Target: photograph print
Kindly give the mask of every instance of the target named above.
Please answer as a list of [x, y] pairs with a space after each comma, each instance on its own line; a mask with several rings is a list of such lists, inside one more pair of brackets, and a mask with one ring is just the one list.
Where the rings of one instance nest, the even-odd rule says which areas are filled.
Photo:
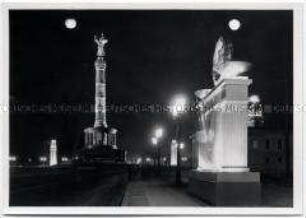
[[293, 52], [293, 10], [138, 10], [107, 10], [9, 9], [9, 207], [79, 206], [126, 207], [253, 207], [293, 208], [293, 173]]

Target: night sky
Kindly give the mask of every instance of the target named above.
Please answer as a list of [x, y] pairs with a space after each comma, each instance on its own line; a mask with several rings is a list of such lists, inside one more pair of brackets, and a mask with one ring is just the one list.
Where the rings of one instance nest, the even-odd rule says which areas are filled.
[[[216, 41], [221, 35], [231, 40], [234, 47], [234, 60], [247, 60], [254, 65], [248, 76], [254, 80], [249, 92], [258, 94], [264, 104], [292, 104], [292, 11], [124, 11], [105, 11], [99, 10], [85, 11], [31, 11], [10, 11], [10, 103], [14, 105], [89, 105], [94, 103], [94, 64], [96, 52], [96, 46], [93, 40], [95, 34], [103, 32], [109, 40], [106, 50], [107, 60], [107, 105], [115, 105], [128, 106], [138, 104], [167, 105], [176, 94], [185, 93], [191, 103], [195, 101], [194, 91], [204, 88], [213, 88], [213, 83], [211, 74], [213, 53]], [[94, 113], [86, 112], [47, 112], [15, 111], [10, 114], [10, 153], [21, 156], [41, 154], [50, 139], [57, 138], [60, 153], [70, 154], [75, 147], [82, 146], [83, 129], [94, 124]], [[151, 152], [150, 135], [155, 126], [164, 126], [166, 135], [170, 136], [174, 125], [169, 113], [128, 112], [108, 111], [108, 125], [119, 130], [119, 147], [127, 149], [131, 153]], [[238, 18], [242, 23], [241, 29], [235, 32], [228, 29], [227, 22], [233, 18]], [[77, 28], [69, 30], [64, 26], [65, 19], [70, 17], [77, 19]], [[192, 133], [194, 122], [188, 114], [184, 128], [185, 135]], [[288, 124], [278, 127], [286, 129]]]

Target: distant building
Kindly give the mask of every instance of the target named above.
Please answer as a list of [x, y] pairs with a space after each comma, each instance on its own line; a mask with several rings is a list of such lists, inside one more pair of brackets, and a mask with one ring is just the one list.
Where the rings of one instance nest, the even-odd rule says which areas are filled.
[[248, 164], [251, 170], [259, 170], [264, 177], [279, 178], [284, 178], [290, 175], [291, 158], [290, 157], [290, 147], [292, 147], [288, 135], [281, 131], [274, 131], [263, 129], [249, 128], [248, 145]]

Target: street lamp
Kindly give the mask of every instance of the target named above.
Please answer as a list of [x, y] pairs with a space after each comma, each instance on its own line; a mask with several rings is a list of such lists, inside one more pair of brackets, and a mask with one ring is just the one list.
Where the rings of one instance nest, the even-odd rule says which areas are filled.
[[45, 165], [47, 161], [47, 157], [45, 156], [41, 156], [40, 155], [39, 160], [42, 164], [42, 166], [46, 166]]
[[184, 149], [185, 145], [184, 143], [180, 143], [179, 147], [180, 149]]
[[148, 164], [151, 162], [151, 158], [150, 157], [146, 157], [146, 159], [145, 159]]
[[254, 104], [261, 102], [260, 101], [260, 99], [258, 95], [253, 95], [249, 97], [249, 102], [250, 102]]
[[172, 114], [174, 118], [175, 118], [180, 115], [180, 114], [184, 112], [184, 109], [186, 105], [186, 98], [183, 96], [177, 96], [174, 100], [172, 104], [171, 111]]
[[155, 134], [156, 138], [161, 138], [163, 134], [163, 129], [162, 128], [158, 128], [157, 130], [156, 128]]
[[248, 112], [249, 126], [255, 126], [255, 123], [262, 120], [262, 108], [261, 101], [258, 95], [253, 95], [249, 97], [248, 102]]
[[151, 140], [153, 145], [157, 145], [158, 141], [159, 140], [155, 137], [154, 136]]
[[68, 157], [64, 156], [62, 158], [61, 156], [61, 161], [64, 163], [69, 161]]
[[16, 162], [17, 159], [16, 156], [9, 156], [9, 161], [12, 162]]
[[154, 133], [154, 137], [151, 140], [153, 145], [156, 146], [157, 146], [157, 159], [158, 169], [160, 166], [160, 146], [158, 146], [158, 143], [161, 138], [162, 138], [163, 134], [163, 132], [164, 132], [162, 128], [157, 128]]
[[141, 164], [142, 160], [141, 156], [140, 158], [139, 156], [136, 161], [136, 164], [139, 165]]
[[[180, 95], [175, 98], [174, 99], [172, 103], [171, 110], [172, 115], [174, 119], [175, 121], [176, 119], [175, 137], [178, 142], [179, 139], [180, 123], [180, 119], [179, 119], [181, 114], [184, 113], [187, 102], [186, 98], [184, 96]], [[181, 144], [177, 144], [177, 158], [176, 177], [176, 184], [181, 184], [181, 146], [183, 149], [184, 145], [183, 143], [179, 143]]]

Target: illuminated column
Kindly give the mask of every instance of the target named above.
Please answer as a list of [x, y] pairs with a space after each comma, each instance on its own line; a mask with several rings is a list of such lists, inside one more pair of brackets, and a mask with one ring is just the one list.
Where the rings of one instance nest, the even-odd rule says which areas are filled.
[[172, 166], [176, 166], [177, 164], [177, 144], [176, 140], [172, 140], [171, 145], [170, 161], [170, 165]]
[[49, 165], [52, 166], [57, 165], [58, 161], [57, 160], [57, 147], [56, 140], [51, 140], [50, 151], [50, 156]]
[[105, 55], [104, 48], [105, 44], [109, 41], [102, 35], [99, 39], [95, 38], [95, 40], [98, 46], [97, 58], [95, 62], [95, 120], [94, 127], [102, 126], [107, 127], [106, 118], [106, 62], [104, 59]]

